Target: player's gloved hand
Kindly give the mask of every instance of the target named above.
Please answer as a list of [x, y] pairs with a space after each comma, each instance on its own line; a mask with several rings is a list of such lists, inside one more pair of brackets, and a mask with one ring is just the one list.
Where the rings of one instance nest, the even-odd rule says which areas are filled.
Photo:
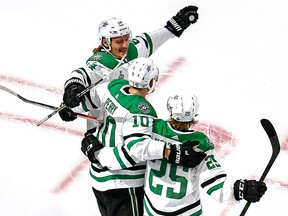
[[65, 83], [63, 99], [64, 104], [69, 107], [72, 108], [79, 106], [82, 101], [84, 100], [84, 96], [79, 98], [80, 97], [76, 97], [77, 94], [82, 92], [85, 88], [84, 84], [83, 83], [80, 79], [76, 78], [71, 78], [73, 79], [70, 79]]
[[174, 16], [171, 19], [167, 21], [166, 25], [164, 27], [166, 28], [175, 35], [175, 36], [180, 37], [184, 30], [188, 28], [191, 25], [189, 24], [194, 24], [198, 19], [199, 16], [197, 12], [198, 8], [199, 7], [193, 6], [187, 6], [182, 9]]
[[255, 180], [247, 180], [239, 179], [241, 180], [237, 180], [234, 184], [234, 196], [236, 200], [238, 200], [245, 199], [246, 201], [253, 202], [258, 202], [262, 196], [263, 196], [267, 189], [266, 185], [264, 182], [260, 182]]
[[77, 116], [70, 108], [66, 107], [65, 108], [60, 111], [59, 110], [59, 115], [62, 120], [66, 122], [72, 121], [76, 119], [77, 117]]
[[181, 144], [174, 144], [170, 145], [171, 151], [170, 149], [170, 154], [168, 158], [169, 163], [173, 163], [193, 168], [200, 164], [206, 156], [206, 153], [205, 153], [201, 151], [196, 151], [197, 147], [198, 147], [199, 143], [198, 141], [191, 141], [189, 140]]
[[83, 140], [82, 141], [81, 151], [86, 155], [91, 163], [99, 163], [99, 162], [95, 157], [95, 153], [104, 147], [96, 137], [92, 134], [85, 134], [85, 136]]

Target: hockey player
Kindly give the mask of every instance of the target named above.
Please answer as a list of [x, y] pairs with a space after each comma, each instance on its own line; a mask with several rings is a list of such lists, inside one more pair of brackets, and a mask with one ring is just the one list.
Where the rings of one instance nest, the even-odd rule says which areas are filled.
[[[168, 158], [170, 162], [187, 166], [194, 166], [197, 157], [197, 164], [206, 157], [204, 152], [195, 152], [190, 143], [185, 143], [176, 145], [172, 143], [168, 146], [163, 142], [151, 139], [153, 121], [158, 117], [153, 107], [145, 98], [147, 94], [153, 92], [159, 75], [159, 71], [152, 60], [147, 58], [142, 57], [135, 60], [128, 69], [128, 81], [124, 79], [118, 79], [98, 85], [90, 91], [91, 102], [96, 106], [100, 108], [99, 119], [104, 122], [97, 128], [96, 137], [91, 134], [87, 134], [83, 140], [81, 149], [91, 162], [90, 175], [92, 178], [92, 187], [97, 200], [100, 211], [102, 215], [120, 216], [143, 215], [143, 194], [144, 176], [146, 165], [143, 161], [164, 158]], [[89, 102], [87, 105], [88, 109], [94, 108]]]
[[[132, 39], [131, 32], [127, 24], [119, 18], [113, 18], [102, 21], [99, 26], [98, 34], [101, 45], [93, 50], [94, 54], [88, 59], [85, 66], [73, 71], [65, 83], [64, 89], [63, 102], [68, 107], [59, 112], [61, 119], [65, 121], [73, 121], [77, 117], [73, 111], [70, 108], [77, 111], [77, 108], [83, 101], [76, 97], [77, 94], [83, 91], [86, 87], [103, 79], [103, 81], [109, 81], [118, 78], [127, 78], [127, 69], [131, 61], [138, 57], [148, 57], [152, 54], [164, 43], [175, 36], [180, 37], [184, 31], [192, 24], [193, 24], [198, 20], [197, 6], [187, 6], [180, 10], [177, 14], [167, 21], [166, 25], [163, 27], [150, 33], [145, 33]], [[95, 122], [89, 121], [88, 122], [87, 128], [92, 130], [90, 132], [94, 132]], [[94, 110], [91, 115], [98, 116], [99, 110]], [[89, 97], [87, 100], [91, 100]]]
[[153, 125], [153, 139], [162, 141], [166, 143], [182, 143], [188, 140], [195, 148], [199, 152], [205, 152], [206, 156], [198, 165], [192, 168], [170, 163], [170, 161], [166, 159], [147, 161], [147, 167], [145, 176], [144, 215], [189, 215], [198, 216], [202, 215], [202, 210], [199, 187], [200, 187], [219, 202], [230, 200], [235, 202], [244, 199], [251, 202], [258, 202], [267, 189], [265, 183], [260, 182], [253, 180], [238, 180], [230, 185], [227, 179], [227, 175], [215, 158], [214, 155], [214, 146], [206, 135], [201, 132], [189, 129], [197, 123], [198, 107], [198, 101], [195, 95], [186, 90], [182, 90], [168, 97], [167, 106], [171, 118], [167, 121], [157, 119]]

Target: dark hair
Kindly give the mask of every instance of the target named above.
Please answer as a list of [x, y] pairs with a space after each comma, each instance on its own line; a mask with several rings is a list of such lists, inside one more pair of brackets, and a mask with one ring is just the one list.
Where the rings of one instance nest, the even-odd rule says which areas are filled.
[[195, 124], [196, 123], [192, 120], [191, 122], [179, 122], [172, 118], [171, 117], [168, 121], [171, 126], [176, 130], [180, 131], [184, 131], [187, 130]]
[[93, 53], [95, 54], [101, 50], [102, 48], [102, 46], [100, 44], [99, 46], [93, 49]]

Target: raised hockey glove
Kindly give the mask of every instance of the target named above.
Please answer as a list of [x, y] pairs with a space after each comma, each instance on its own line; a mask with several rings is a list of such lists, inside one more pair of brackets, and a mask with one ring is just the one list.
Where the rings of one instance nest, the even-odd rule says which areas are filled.
[[99, 163], [99, 162], [95, 157], [95, 153], [104, 147], [96, 137], [92, 134], [85, 134], [85, 136], [83, 140], [82, 141], [81, 151], [86, 155], [91, 163]]
[[66, 122], [72, 121], [76, 119], [77, 117], [77, 116], [70, 108], [66, 107], [65, 108], [60, 111], [59, 110], [59, 115], [62, 120]]
[[195, 23], [198, 19], [198, 12], [197, 14], [198, 7], [194, 6], [187, 6], [182, 9], [174, 16], [169, 20], [167, 22], [165, 26], [164, 27], [166, 28], [176, 36], [179, 37], [182, 35], [183, 31], [187, 29], [190, 25]]
[[235, 199], [239, 201], [239, 200], [244, 199], [247, 201], [252, 202], [258, 202], [262, 196], [263, 196], [267, 189], [266, 185], [264, 182], [260, 182], [255, 180], [247, 180], [239, 179], [241, 180], [237, 180], [234, 184], [234, 195]]
[[169, 163], [173, 163], [185, 166], [192, 168], [194, 168], [201, 163], [206, 156], [206, 153], [205, 153], [201, 151], [195, 151], [195, 149], [199, 146], [199, 142], [197, 141], [191, 141], [189, 140], [181, 144], [174, 144], [170, 145], [171, 151], [170, 149], [170, 154], [168, 158]]
[[63, 99], [64, 104], [69, 107], [72, 108], [79, 106], [82, 101], [84, 100], [84, 96], [79, 98], [80, 97], [76, 97], [77, 94], [82, 92], [85, 88], [84, 84], [83, 83], [80, 79], [76, 78], [71, 78], [73, 79], [70, 79], [65, 83]]

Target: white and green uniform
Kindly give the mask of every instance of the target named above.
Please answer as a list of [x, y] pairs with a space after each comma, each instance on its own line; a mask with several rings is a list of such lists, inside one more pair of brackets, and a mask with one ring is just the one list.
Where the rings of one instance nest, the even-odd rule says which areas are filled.
[[[87, 61], [86, 66], [77, 69], [73, 71], [70, 75], [67, 80], [74, 78], [79, 78], [87, 87], [103, 78], [104, 80], [101, 82], [110, 81], [114, 79], [121, 78], [127, 79], [127, 70], [129, 66], [133, 60], [139, 57], [148, 57], [152, 55], [159, 47], [171, 38], [176, 37], [169, 31], [164, 27], [149, 33], [145, 33], [132, 39], [129, 45], [126, 58], [124, 61], [112, 74], [108, 75], [116, 66], [120, 60], [117, 59], [109, 53], [106, 53], [104, 49], [91, 56]], [[92, 121], [87, 121], [89, 122], [87, 126], [88, 129], [92, 128], [95, 126]], [[98, 116], [97, 111], [92, 111], [94, 116]], [[82, 104], [85, 111], [89, 110]], [[79, 111], [78, 108], [74, 108], [73, 111]], [[92, 100], [89, 97], [88, 100]]]
[[[123, 79], [115, 79], [115, 80], [101, 84], [90, 91], [91, 102], [100, 108], [99, 119], [102, 123], [97, 129], [96, 136], [104, 146], [113, 147], [115, 148], [105, 148], [101, 149], [97, 157], [101, 164], [91, 164], [90, 173], [92, 180], [92, 186], [99, 191], [105, 191], [111, 189], [130, 188], [143, 186], [146, 165], [145, 161], [149, 159], [162, 158], [164, 153], [165, 143], [151, 139], [153, 121], [157, 118], [157, 114], [151, 104], [143, 97], [138, 95], [128, 93], [129, 86], [128, 81]], [[92, 104], [86, 104], [88, 108], [92, 108]]]
[[226, 174], [214, 157], [214, 146], [206, 135], [201, 132], [191, 131], [181, 132], [173, 129], [167, 121], [161, 120], [156, 120], [153, 125], [153, 139], [163, 141], [168, 144], [177, 142], [182, 143], [188, 140], [196, 140], [200, 142], [199, 148], [207, 154], [204, 160], [195, 168], [190, 168], [168, 163], [167, 159], [147, 161], [147, 168], [145, 176], [145, 184], [144, 189], [145, 193], [144, 200], [144, 209], [145, 215], [169, 215], [173, 216], [178, 215], [183, 215], [198, 216], [202, 215], [202, 208], [200, 200], [200, 193], [199, 188], [200, 186], [211, 196], [220, 202], [229, 199], [235, 200], [233, 194], [233, 189], [229, 186], [224, 187], [224, 183], [226, 183]]

